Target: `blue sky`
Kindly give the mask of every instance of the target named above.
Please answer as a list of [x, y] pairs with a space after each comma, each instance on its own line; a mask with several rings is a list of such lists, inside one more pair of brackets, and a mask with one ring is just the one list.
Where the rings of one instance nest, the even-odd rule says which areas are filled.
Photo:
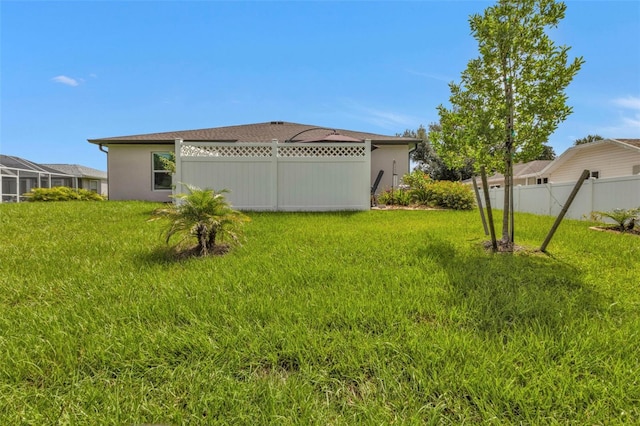
[[[482, 11], [495, 2], [475, 1], [290, 1], [286, 2], [152, 1], [0, 1], [0, 153], [19, 156], [41, 163], [76, 163], [106, 171], [106, 155], [86, 140], [92, 138], [213, 127], [279, 120], [392, 135], [437, 121], [436, 107], [449, 99], [448, 81], [456, 81], [469, 60], [478, 56], [476, 42], [469, 33], [468, 16]], [[570, 57], [581, 56], [587, 61], [567, 91], [574, 112], [548, 140], [559, 155], [576, 139], [591, 134], [623, 138], [640, 138], [640, 1], [591, 1], [569, 0], [566, 17], [551, 34], [556, 43], [571, 46]]]

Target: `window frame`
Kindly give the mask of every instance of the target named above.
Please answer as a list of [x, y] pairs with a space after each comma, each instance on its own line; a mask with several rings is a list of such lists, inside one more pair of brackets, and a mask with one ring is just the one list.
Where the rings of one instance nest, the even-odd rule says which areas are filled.
[[[89, 191], [96, 193], [99, 193], [100, 185], [100, 181], [98, 180], [90, 179], [88, 183]], [[94, 187], [95, 185], [95, 189]]]
[[[151, 154], [151, 187], [152, 191], [157, 192], [155, 191], [164, 192], [172, 191], [173, 185], [173, 180], [172, 173], [164, 168], [156, 169], [156, 156], [161, 156], [169, 159], [171, 152], [169, 151], [153, 151]], [[169, 176], [170, 183], [168, 187], [156, 187], [156, 175], [161, 175], [159, 174], [164, 174]]]

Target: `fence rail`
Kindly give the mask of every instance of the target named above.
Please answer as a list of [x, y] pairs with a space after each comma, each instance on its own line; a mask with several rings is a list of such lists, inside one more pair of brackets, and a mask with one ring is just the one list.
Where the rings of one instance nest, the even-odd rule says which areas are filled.
[[[577, 219], [589, 219], [592, 212], [601, 211], [610, 211], [617, 208], [627, 209], [640, 207], [640, 175], [603, 179], [590, 178], [583, 185], [566, 214], [566, 218]], [[521, 186], [514, 187], [514, 211], [525, 212], [543, 215], [558, 216], [576, 182], [567, 182], [567, 183]], [[504, 202], [504, 188], [491, 188], [490, 193], [490, 201], [493, 208], [501, 209]]]

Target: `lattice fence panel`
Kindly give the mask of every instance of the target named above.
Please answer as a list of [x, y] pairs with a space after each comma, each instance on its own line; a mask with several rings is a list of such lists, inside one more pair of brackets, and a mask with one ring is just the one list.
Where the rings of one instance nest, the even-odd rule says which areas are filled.
[[366, 151], [365, 146], [299, 146], [282, 146], [278, 147], [278, 157], [336, 157], [355, 158], [366, 157]]
[[272, 153], [272, 149], [271, 146], [258, 145], [252, 146], [241, 145], [235, 146], [222, 146], [218, 145], [204, 146], [197, 146], [185, 144], [181, 149], [181, 156], [186, 157], [218, 157], [227, 158], [250, 157], [271, 157]]

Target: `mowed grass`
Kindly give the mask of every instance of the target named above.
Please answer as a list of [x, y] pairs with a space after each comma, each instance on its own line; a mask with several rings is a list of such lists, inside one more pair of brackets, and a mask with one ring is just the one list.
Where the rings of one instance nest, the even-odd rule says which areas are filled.
[[[477, 212], [423, 211], [377, 211], [350, 213], [249, 213], [245, 245], [222, 257], [171, 261], [161, 235], [162, 223], [145, 221], [157, 204], [133, 202], [80, 203], [0, 204], [0, 424], [462, 424], [631, 424], [640, 422], [640, 237], [588, 230], [589, 222], [564, 221], [548, 248], [549, 255], [532, 252], [493, 255], [482, 250], [484, 236]], [[516, 214], [516, 242], [539, 248], [554, 218]]]

